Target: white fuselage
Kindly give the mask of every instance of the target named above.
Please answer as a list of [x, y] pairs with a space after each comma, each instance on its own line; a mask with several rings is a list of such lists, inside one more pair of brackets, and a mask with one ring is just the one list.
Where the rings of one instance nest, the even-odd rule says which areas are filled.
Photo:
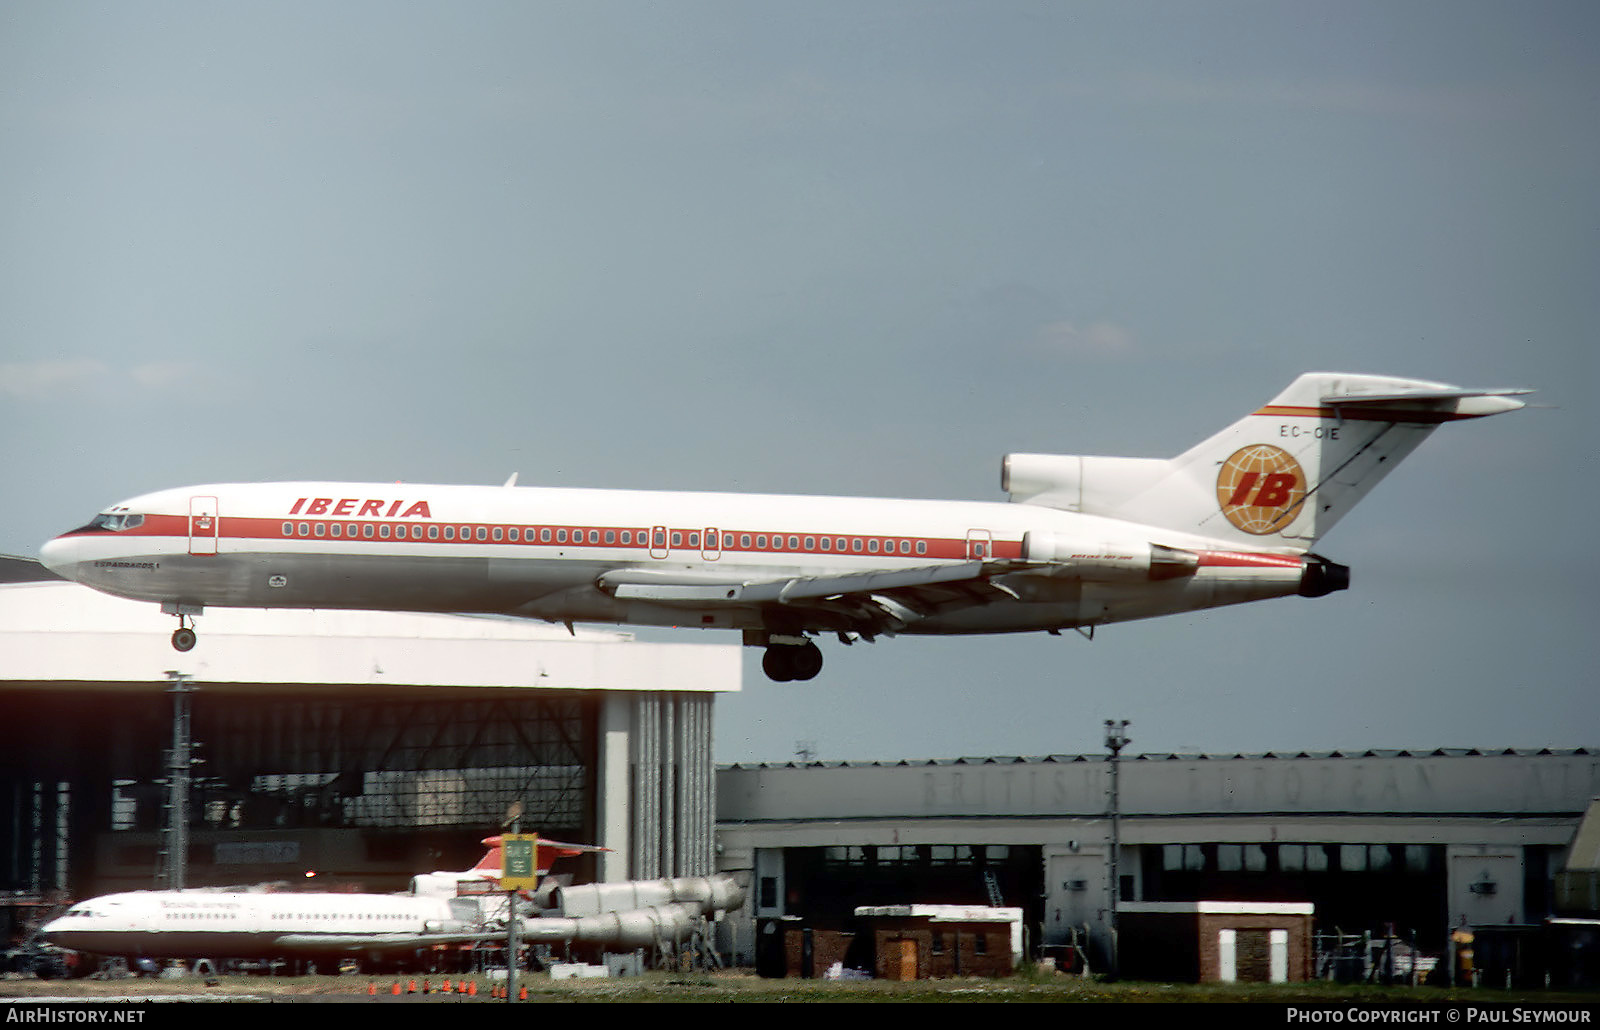
[[[42, 558], [53, 570], [110, 594], [179, 606], [299, 607], [502, 613], [543, 619], [808, 633], [851, 630], [849, 618], [831, 616], [827, 597], [799, 606], [785, 597], [739, 593], [740, 584], [827, 581], [831, 578], [981, 564], [984, 580], [1000, 587], [980, 603], [929, 605], [895, 629], [907, 633], [993, 633], [1086, 626], [1292, 594], [1301, 587], [1306, 561], [1277, 549], [1250, 550], [1192, 534], [1029, 504], [921, 500], [398, 484], [284, 483], [207, 485], [148, 494], [115, 506], [91, 524], [48, 542]], [[1181, 577], [1150, 576], [1151, 544], [1195, 555]], [[655, 577], [673, 589], [651, 593]]]
[[42, 929], [45, 937], [58, 946], [94, 954], [132, 957], [179, 958], [203, 956], [234, 958], [271, 958], [294, 954], [340, 953], [352, 950], [339, 942], [354, 937], [380, 939], [384, 935], [410, 936], [444, 932], [460, 926], [446, 899], [391, 895], [319, 893], [256, 893], [195, 890], [191, 891], [137, 891], [102, 896], [77, 904]]

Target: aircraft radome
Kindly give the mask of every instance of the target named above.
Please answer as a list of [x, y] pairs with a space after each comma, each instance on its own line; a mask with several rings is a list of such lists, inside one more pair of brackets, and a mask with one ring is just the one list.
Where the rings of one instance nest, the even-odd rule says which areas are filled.
[[1349, 569], [1312, 552], [1320, 537], [1439, 424], [1517, 410], [1522, 389], [1473, 390], [1427, 381], [1347, 374], [1303, 374], [1273, 400], [1173, 459], [1018, 454], [1004, 457], [1001, 480], [1007, 503], [547, 488], [301, 482], [209, 485], [165, 490], [124, 501], [44, 545], [42, 561], [62, 576], [121, 597], [157, 602], [180, 621], [172, 645], [187, 652], [197, 640], [188, 620], [208, 606], [365, 609], [504, 614], [553, 621], [696, 627], [741, 631], [745, 645], [765, 647], [764, 670], [774, 680], [809, 680], [824, 662], [813, 637], [829, 633], [845, 644], [887, 635], [1056, 632], [1296, 594], [1314, 598], [1348, 587]]

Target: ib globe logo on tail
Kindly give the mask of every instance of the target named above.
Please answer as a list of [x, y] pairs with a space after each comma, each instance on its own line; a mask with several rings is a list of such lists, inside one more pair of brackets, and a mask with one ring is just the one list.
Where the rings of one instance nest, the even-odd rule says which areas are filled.
[[1253, 535], [1264, 535], [1280, 532], [1293, 522], [1306, 493], [1306, 481], [1299, 463], [1283, 449], [1267, 444], [1256, 444], [1239, 449], [1224, 462], [1217, 478], [1217, 499], [1223, 515], [1237, 529]]

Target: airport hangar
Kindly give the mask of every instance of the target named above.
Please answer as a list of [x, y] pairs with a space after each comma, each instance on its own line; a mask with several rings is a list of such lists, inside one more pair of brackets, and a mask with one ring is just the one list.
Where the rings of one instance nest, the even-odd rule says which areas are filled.
[[187, 886], [291, 881], [303, 889], [312, 870], [321, 889], [401, 890], [417, 872], [468, 869], [485, 855], [479, 839], [498, 831], [513, 801], [523, 803], [520, 830], [611, 849], [561, 861], [580, 881], [710, 875], [714, 870], [712, 698], [740, 687], [740, 647], [688, 637], [686, 643], [638, 643], [631, 634], [510, 619], [362, 611], [209, 609], [199, 620], [200, 646], [180, 655], [168, 643], [174, 621], [152, 604], [117, 599], [59, 579], [27, 559], [0, 560], [0, 894], [81, 897], [166, 885], [167, 756], [173, 737], [172, 670], [192, 677], [190, 736], [197, 744], [188, 804]]
[[[1118, 762], [1117, 883], [1127, 910], [1205, 901], [1314, 903], [1318, 931], [1382, 934], [1388, 927], [1427, 950], [1441, 953], [1454, 926], [1537, 923], [1552, 913], [1553, 880], [1564, 868], [1585, 809], [1600, 792], [1600, 748], [1557, 751], [1458, 749], [1233, 755], [1124, 754]], [[1086, 941], [1090, 960], [1105, 968], [1109, 925], [1111, 763], [1107, 755], [882, 762], [815, 762], [723, 767], [717, 785], [719, 862], [724, 871], [744, 870], [751, 886], [747, 921], [794, 915], [815, 928], [845, 927], [856, 906], [912, 903], [1019, 906], [1033, 946]], [[755, 925], [736, 930], [737, 941], [754, 940]]]

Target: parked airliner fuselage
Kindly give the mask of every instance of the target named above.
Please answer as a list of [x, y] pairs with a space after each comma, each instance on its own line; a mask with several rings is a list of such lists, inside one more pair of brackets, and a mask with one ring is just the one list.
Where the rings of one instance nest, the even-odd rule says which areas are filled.
[[103, 896], [77, 904], [42, 930], [55, 945], [93, 954], [157, 958], [227, 957], [232, 958], [273, 958], [295, 953], [335, 956], [356, 950], [345, 943], [351, 935], [370, 937], [375, 948], [386, 934], [415, 948], [423, 946], [410, 940], [479, 928], [465, 910], [454, 912], [449, 899], [385, 895], [318, 893], [265, 893], [198, 891], [135, 891]]

